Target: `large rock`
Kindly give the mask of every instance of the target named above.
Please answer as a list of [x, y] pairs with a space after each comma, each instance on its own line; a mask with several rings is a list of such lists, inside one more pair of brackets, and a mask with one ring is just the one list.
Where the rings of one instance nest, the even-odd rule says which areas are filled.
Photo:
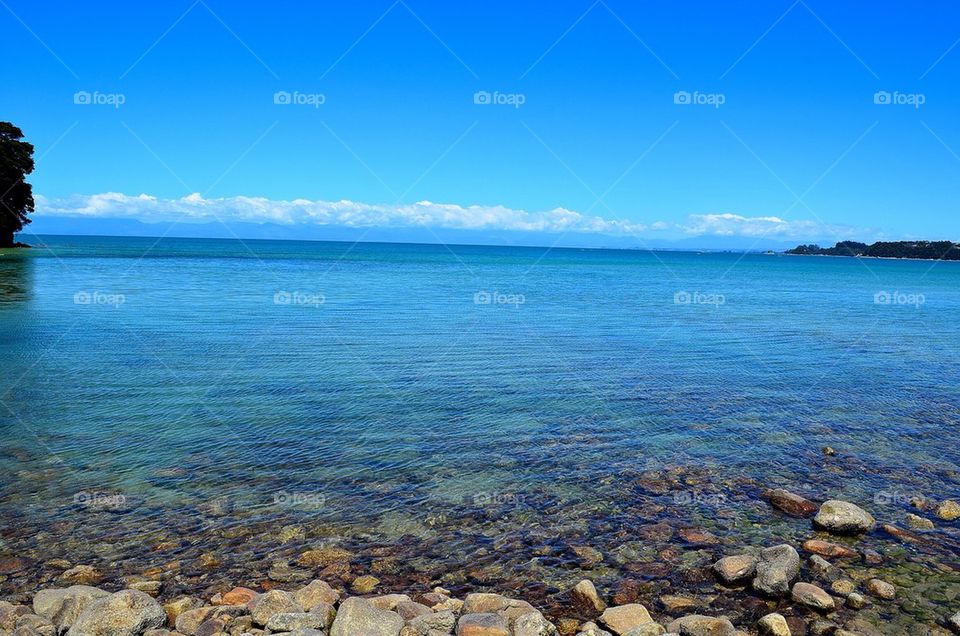
[[512, 623], [512, 630], [513, 636], [554, 636], [558, 633], [556, 627], [545, 618], [541, 612], [534, 610], [523, 614], [515, 619]]
[[786, 620], [780, 613], [771, 613], [761, 618], [757, 624], [758, 633], [762, 636], [792, 636]]
[[90, 603], [96, 600], [110, 595], [110, 593], [91, 586], [76, 585], [65, 588], [57, 588], [38, 591], [34, 597], [33, 602], [33, 609], [34, 613], [52, 622], [60, 632], [71, 627]]
[[365, 636], [398, 636], [404, 625], [403, 619], [395, 613], [377, 608], [367, 600], [357, 597], [352, 597], [343, 601], [340, 606], [330, 632], [330, 636], [357, 636], [361, 634]]
[[939, 518], [946, 521], [952, 521], [960, 519], [960, 504], [951, 500], [946, 500], [939, 505], [936, 510], [936, 513]]
[[655, 622], [648, 622], [634, 628], [627, 632], [624, 636], [663, 636], [666, 632], [663, 626]]
[[498, 615], [493, 613], [479, 613], [475, 614], [466, 614], [460, 617], [457, 623], [456, 636], [510, 636], [510, 632], [507, 620]]
[[489, 593], [471, 593], [466, 596], [462, 610], [464, 614], [475, 614], [496, 612], [506, 608], [511, 604], [511, 600], [499, 594]]
[[833, 599], [829, 594], [819, 587], [808, 583], [798, 582], [792, 587], [791, 597], [793, 601], [807, 606], [820, 611], [832, 611], [835, 607], [835, 603]]
[[789, 592], [791, 583], [799, 575], [800, 561], [797, 551], [791, 545], [783, 544], [765, 549], [761, 552], [752, 586], [758, 592], [771, 596], [784, 596]]
[[300, 605], [304, 611], [310, 611], [312, 608], [320, 603], [326, 603], [334, 606], [340, 598], [340, 594], [324, 581], [318, 579], [301, 588], [293, 593], [294, 598]]
[[157, 601], [145, 593], [134, 590], [124, 590], [105, 597], [98, 598], [88, 605], [80, 615], [69, 630], [69, 636], [140, 636], [145, 630], [162, 627], [166, 620], [166, 613]]
[[265, 626], [273, 615], [281, 613], [301, 613], [303, 609], [292, 594], [279, 590], [271, 590], [253, 599], [248, 606], [254, 623], [259, 626]]
[[429, 614], [420, 616], [410, 620], [406, 626], [411, 629], [419, 636], [444, 636], [451, 633], [456, 622], [456, 618], [454, 614], [451, 610], [442, 610]]
[[571, 597], [575, 608], [583, 614], [592, 617], [601, 614], [606, 608], [606, 604], [600, 597], [592, 581], [585, 579], [579, 582], [571, 591]]
[[947, 619], [947, 623], [951, 628], [954, 632], [960, 634], [960, 612], [956, 613]]
[[324, 618], [314, 613], [296, 612], [281, 612], [270, 617], [266, 624], [266, 629], [273, 633], [294, 631], [300, 629], [326, 629]]
[[767, 493], [768, 500], [773, 507], [791, 516], [802, 518], [806, 518], [814, 516], [817, 511], [817, 504], [791, 492], [781, 489], [776, 489]]
[[677, 633], [683, 636], [735, 636], [736, 631], [733, 625], [728, 619], [720, 617], [712, 617], [700, 615], [692, 615], [683, 617], [672, 622], [667, 626], [667, 630], [672, 633]]
[[731, 584], [735, 584], [752, 578], [756, 572], [757, 558], [751, 555], [735, 555], [722, 558], [713, 564], [713, 570], [724, 583]]
[[622, 636], [632, 629], [646, 623], [653, 621], [647, 609], [641, 604], [634, 603], [620, 606], [607, 608], [602, 614], [599, 619], [602, 624], [611, 631], [618, 636]]
[[823, 503], [814, 519], [814, 524], [818, 527], [834, 533], [843, 534], [857, 534], [867, 532], [873, 529], [876, 524], [874, 517], [860, 507], [848, 502], [837, 500], [830, 500]]

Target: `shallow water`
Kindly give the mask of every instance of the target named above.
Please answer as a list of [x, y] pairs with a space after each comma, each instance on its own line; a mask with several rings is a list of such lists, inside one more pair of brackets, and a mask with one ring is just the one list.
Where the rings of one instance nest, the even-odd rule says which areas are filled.
[[[960, 355], [960, 263], [697, 253], [294, 242], [46, 237], [48, 247], [0, 256], [0, 428], [0, 511], [4, 525], [0, 552], [126, 564], [132, 571], [206, 551], [273, 562], [318, 542], [341, 541], [362, 550], [384, 545], [418, 561], [415, 570], [437, 579], [469, 563], [515, 585], [564, 580], [580, 565], [563, 545], [587, 542], [603, 550], [611, 581], [627, 567], [612, 556], [640, 525], [664, 520], [708, 528], [732, 545], [808, 536], [809, 525], [775, 516], [760, 499], [761, 488], [783, 486], [819, 500], [840, 496], [862, 504], [880, 519], [901, 525], [913, 495], [943, 500], [960, 492]], [[906, 551], [957, 564], [957, 528], [942, 523], [934, 547]], [[292, 538], [271, 535], [285, 525], [303, 526]], [[227, 528], [256, 529], [229, 544]], [[894, 295], [890, 305], [874, 301], [883, 291]]]

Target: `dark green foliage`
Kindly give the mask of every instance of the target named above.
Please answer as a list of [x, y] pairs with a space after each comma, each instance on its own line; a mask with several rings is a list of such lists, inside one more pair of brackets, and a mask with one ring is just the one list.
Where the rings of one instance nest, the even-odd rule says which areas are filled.
[[32, 144], [22, 141], [23, 135], [21, 130], [9, 122], [0, 122], [0, 247], [13, 247], [13, 235], [31, 221], [27, 215], [34, 210], [34, 201], [31, 185], [25, 181], [25, 176], [33, 172], [34, 166], [33, 154], [34, 148]]

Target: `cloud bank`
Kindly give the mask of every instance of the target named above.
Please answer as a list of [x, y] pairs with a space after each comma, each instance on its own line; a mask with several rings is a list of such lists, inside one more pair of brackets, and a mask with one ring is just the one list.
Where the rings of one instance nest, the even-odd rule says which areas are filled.
[[281, 200], [244, 196], [206, 198], [196, 193], [181, 198], [167, 199], [144, 194], [136, 196], [110, 192], [98, 194], [51, 198], [37, 196], [37, 215], [84, 218], [134, 219], [145, 222], [225, 222], [270, 223], [285, 225], [398, 228], [436, 228], [466, 230], [497, 230], [552, 233], [574, 233], [646, 236], [701, 236], [706, 235], [801, 239], [847, 236], [851, 229], [812, 221], [791, 221], [772, 216], [746, 216], [730, 213], [692, 214], [682, 223], [655, 222], [648, 224], [588, 215], [564, 208], [534, 212], [497, 205], [493, 206], [447, 204], [422, 201], [410, 204], [369, 204], [346, 200], [330, 201], [301, 199]]

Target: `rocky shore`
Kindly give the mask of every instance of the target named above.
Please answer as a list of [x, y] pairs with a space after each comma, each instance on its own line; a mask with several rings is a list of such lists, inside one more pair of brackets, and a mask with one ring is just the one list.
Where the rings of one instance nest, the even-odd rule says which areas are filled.
[[[281, 634], [300, 636], [651, 636], [666, 634], [685, 636], [843, 636], [897, 634], [944, 636], [960, 632], [960, 584], [950, 588], [943, 600], [954, 609], [926, 624], [918, 620], [910, 628], [886, 619], [902, 612], [920, 614], [917, 599], [902, 603], [902, 586], [896, 577], [883, 578], [884, 555], [857, 545], [858, 539], [878, 528], [872, 513], [848, 501], [830, 500], [819, 505], [784, 489], [765, 492], [769, 505], [789, 517], [809, 524], [816, 535], [797, 545], [785, 543], [730, 553], [691, 571], [712, 579], [712, 593], [704, 595], [702, 585], [688, 593], [676, 587], [643, 604], [651, 586], [629, 581], [601, 590], [589, 578], [555, 594], [549, 607], [538, 609], [526, 600], [484, 591], [470, 591], [458, 599], [451, 591], [437, 586], [385, 595], [376, 576], [350, 574], [348, 551], [328, 546], [304, 551], [296, 561], [301, 567], [318, 569], [322, 576], [302, 585], [286, 586], [272, 579], [250, 587], [228, 585], [221, 580], [207, 588], [208, 595], [175, 594], [177, 571], [160, 569], [125, 579], [123, 590], [94, 587], [104, 576], [91, 566], [77, 565], [64, 570], [56, 581], [59, 585], [0, 601], [0, 634], [16, 636], [227, 636]], [[891, 537], [906, 544], [923, 540], [919, 533], [934, 526], [932, 519], [911, 512], [906, 520], [909, 530], [885, 523], [881, 529]], [[960, 518], [960, 505], [949, 500], [937, 503], [915, 502], [916, 509], [949, 524]], [[715, 546], [709, 534], [690, 531], [684, 539]], [[581, 558], [603, 559], [584, 548]]]

